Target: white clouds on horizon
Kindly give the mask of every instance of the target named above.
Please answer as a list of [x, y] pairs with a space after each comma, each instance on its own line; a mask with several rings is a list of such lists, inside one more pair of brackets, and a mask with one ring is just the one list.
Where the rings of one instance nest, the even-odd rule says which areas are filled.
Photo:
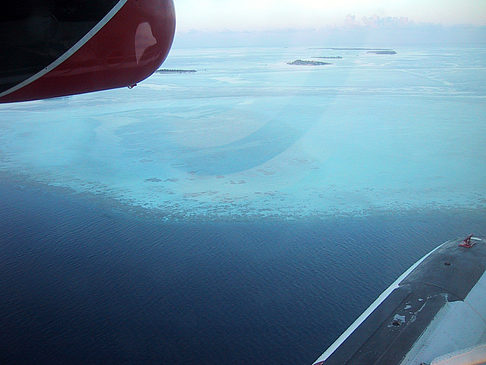
[[338, 27], [354, 25], [359, 26], [376, 26], [385, 24], [428, 23], [447, 25], [467, 24], [472, 25], [486, 25], [486, 0], [333, 0], [247, 0], [243, 1], [231, 0], [175, 0], [179, 32], [186, 32], [191, 30], [206, 31], [220, 31], [224, 30], [239, 31], [251, 31], [289, 29], [320, 29], [328, 27]]

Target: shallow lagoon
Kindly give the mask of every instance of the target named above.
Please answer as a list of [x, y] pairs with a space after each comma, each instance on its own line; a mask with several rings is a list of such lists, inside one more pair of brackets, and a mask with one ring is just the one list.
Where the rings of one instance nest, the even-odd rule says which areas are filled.
[[[368, 212], [436, 207], [485, 207], [486, 157], [485, 49], [397, 49], [398, 55], [375, 55], [362, 50], [294, 49], [214, 49], [210, 50], [174, 50], [164, 68], [197, 69], [196, 74], [156, 74], [132, 90], [117, 90], [51, 100], [0, 106], [1, 154], [0, 171], [20, 173], [34, 180], [83, 192], [98, 192], [118, 200], [158, 210], [170, 220], [197, 216], [222, 219], [275, 216], [288, 218], [342, 214], [364, 214]], [[343, 56], [331, 65], [316, 67], [286, 65], [288, 61], [298, 58], [313, 59], [321, 56]]]

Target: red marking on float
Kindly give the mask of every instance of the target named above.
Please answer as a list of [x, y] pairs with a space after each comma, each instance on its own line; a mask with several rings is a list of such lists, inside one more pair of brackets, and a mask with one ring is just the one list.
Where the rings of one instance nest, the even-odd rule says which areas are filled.
[[467, 248], [471, 248], [475, 245], [475, 241], [473, 244], [472, 240], [473, 234], [469, 234], [471, 235], [467, 236], [459, 246], [460, 247]]

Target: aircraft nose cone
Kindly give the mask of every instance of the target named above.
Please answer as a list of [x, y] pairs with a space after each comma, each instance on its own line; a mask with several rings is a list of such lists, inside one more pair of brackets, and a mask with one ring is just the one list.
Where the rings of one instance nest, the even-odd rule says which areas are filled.
[[[80, 40], [73, 40], [73, 45], [48, 65], [40, 67], [38, 72], [5, 91], [0, 93], [0, 102], [24, 101], [84, 93], [120, 87], [132, 86], [149, 76], [158, 69], [169, 53], [174, 37], [176, 20], [173, 0], [119, 0], [103, 18], [90, 28]], [[89, 15], [80, 11], [80, 16]]]

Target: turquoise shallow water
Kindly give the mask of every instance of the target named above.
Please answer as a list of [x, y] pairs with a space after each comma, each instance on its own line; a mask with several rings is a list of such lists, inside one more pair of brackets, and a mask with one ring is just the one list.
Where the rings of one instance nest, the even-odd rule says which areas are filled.
[[[0, 171], [21, 174], [35, 181], [70, 188], [78, 192], [95, 192], [123, 202], [156, 210], [167, 219], [201, 218], [206, 219], [245, 219], [249, 217], [295, 217], [368, 214], [378, 211], [397, 211], [427, 208], [484, 207], [486, 187], [486, 120], [486, 49], [396, 49], [397, 55], [375, 55], [362, 50], [292, 49], [236, 49], [173, 50], [164, 68], [194, 69], [199, 72], [188, 74], [155, 74], [132, 90], [116, 90], [58, 99], [0, 106]], [[333, 65], [311, 67], [286, 65], [296, 59], [318, 60], [324, 56], [340, 56], [344, 58], [327, 60]]]
[[[486, 106], [486, 49], [396, 49], [398, 55], [374, 55], [362, 50], [268, 49], [237, 49], [173, 50], [164, 67], [198, 70], [190, 74], [156, 74], [132, 90], [124, 89], [50, 100], [0, 106], [0, 327], [0, 363], [141, 363], [168, 364], [311, 364], [395, 278], [439, 243], [471, 233], [483, 236], [486, 213]], [[322, 67], [295, 67], [286, 62], [325, 56], [343, 56]]]

